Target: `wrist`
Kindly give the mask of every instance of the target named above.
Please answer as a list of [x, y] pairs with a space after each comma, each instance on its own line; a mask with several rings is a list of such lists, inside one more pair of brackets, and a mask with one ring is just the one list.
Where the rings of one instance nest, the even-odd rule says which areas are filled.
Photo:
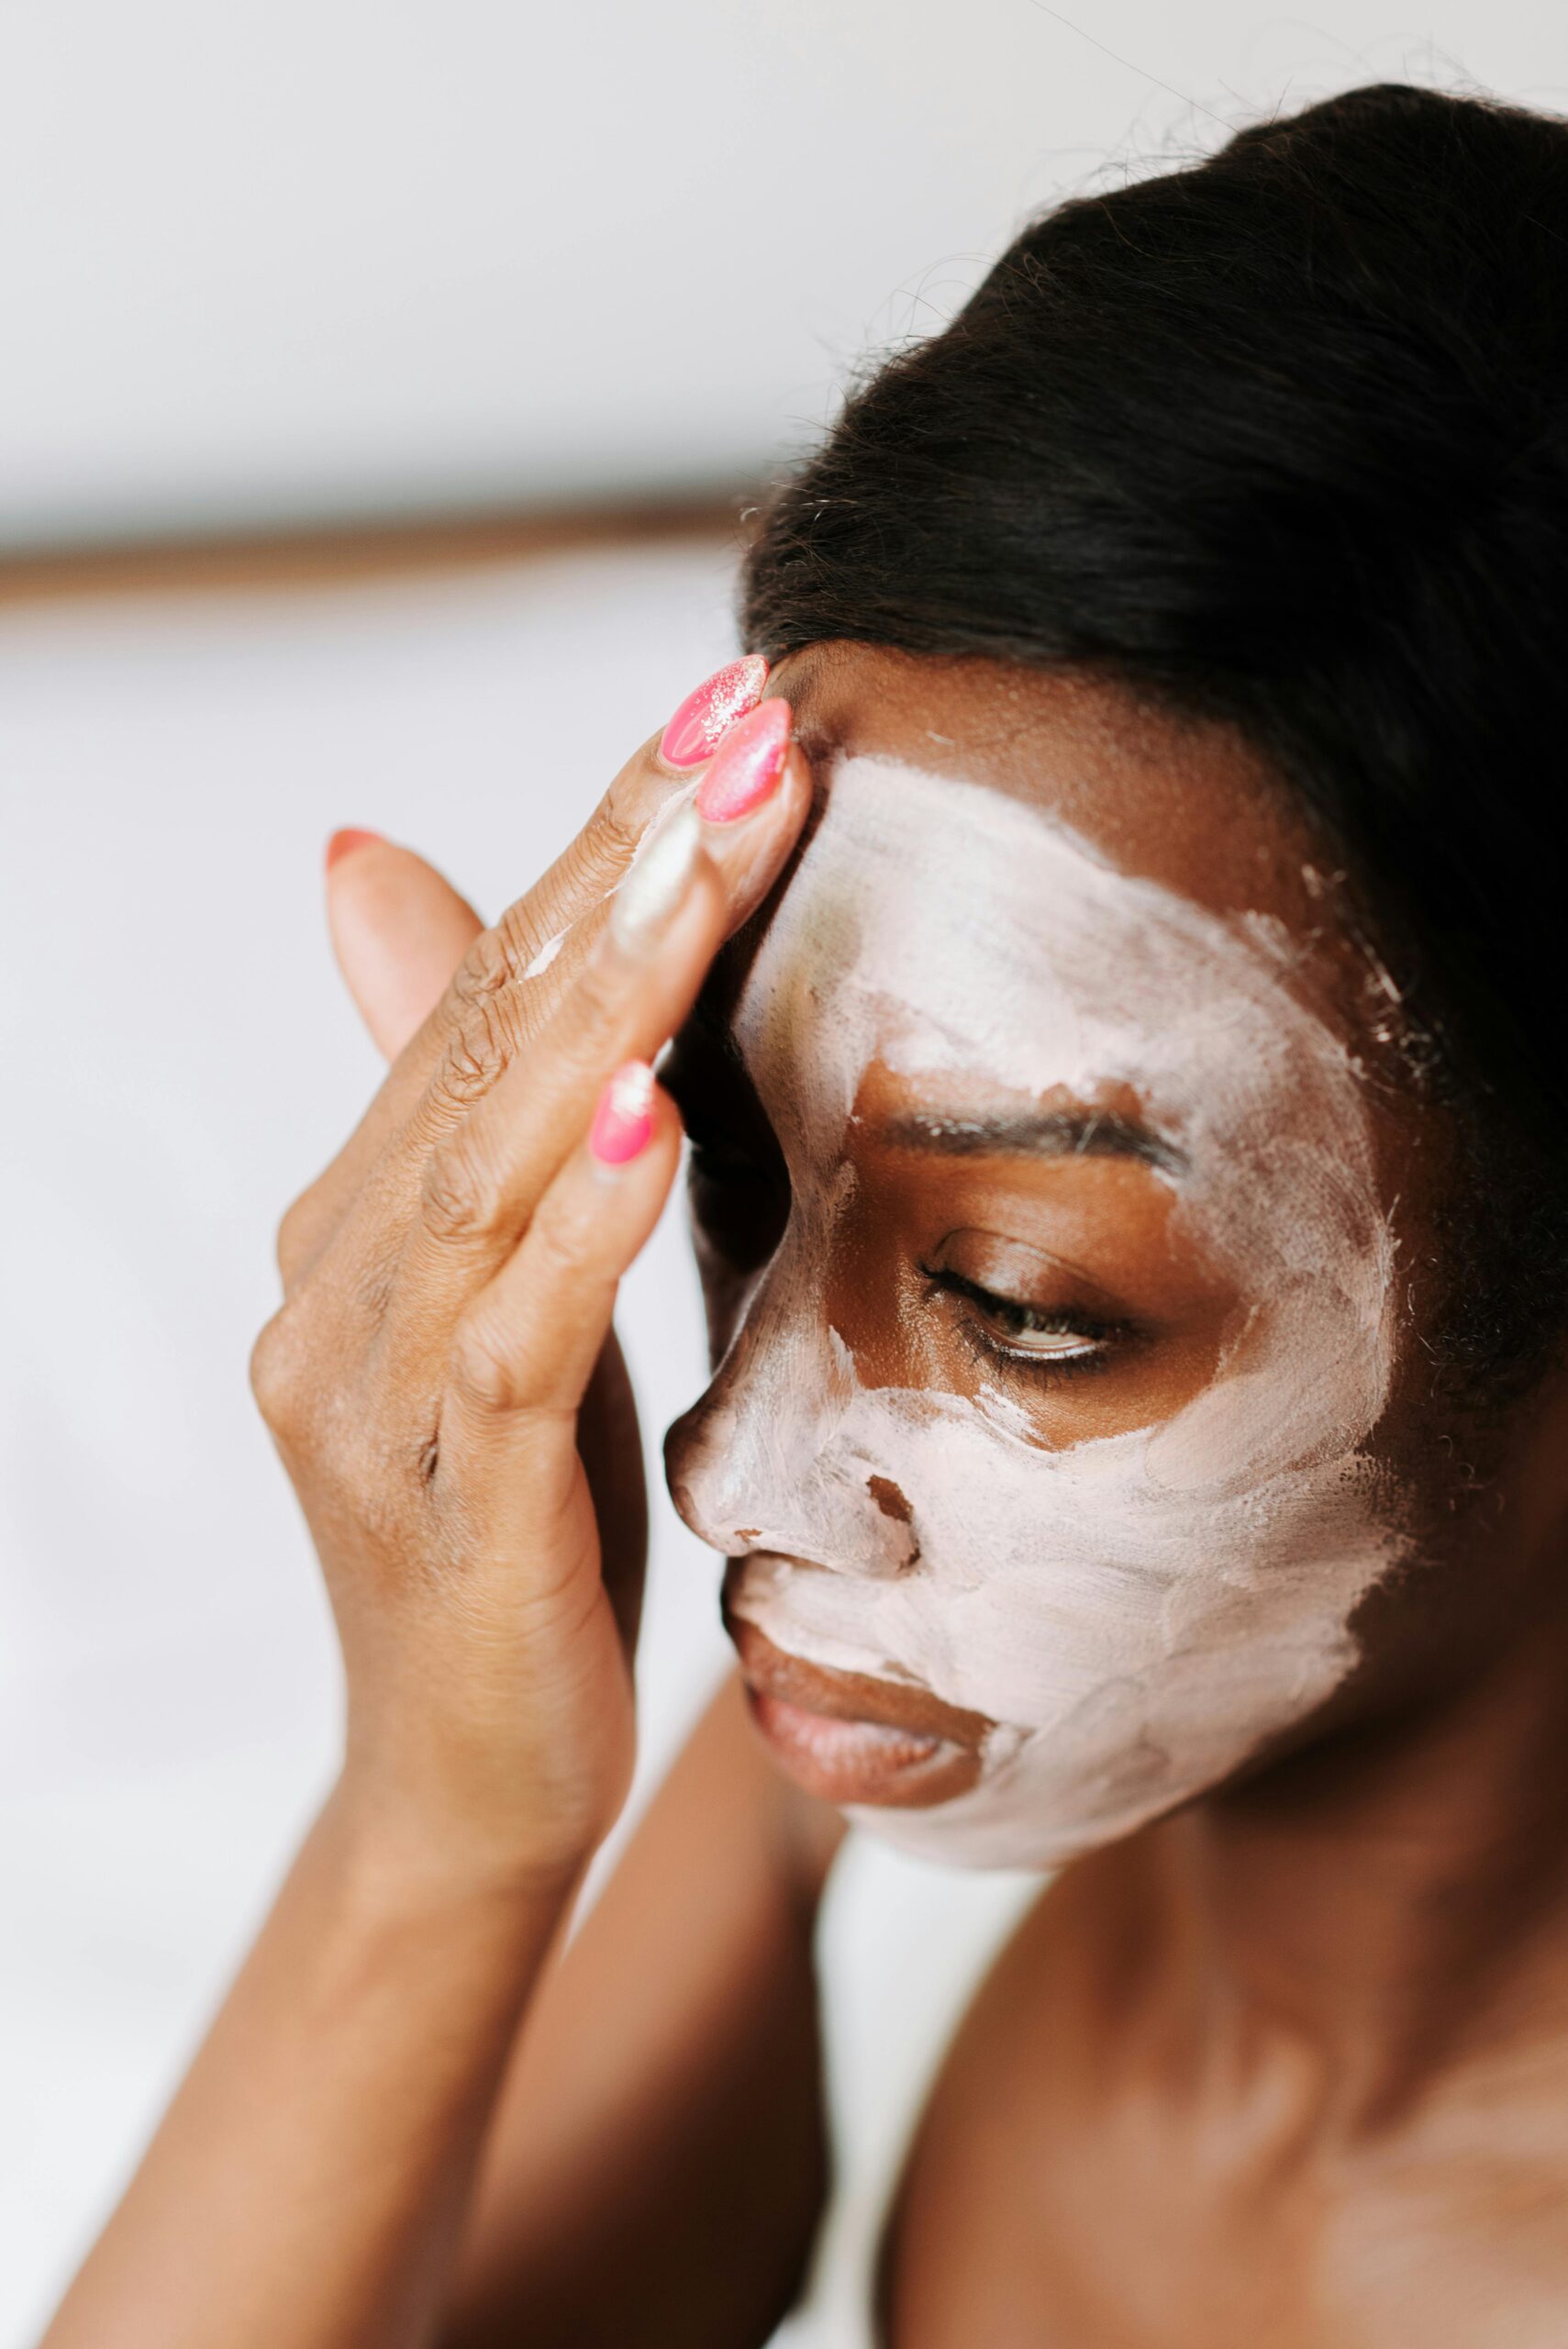
[[457, 1910], [492, 1920], [502, 1932], [549, 1936], [571, 1909], [592, 1853], [539, 1855], [493, 1842], [480, 1834], [428, 1821], [380, 1789], [367, 1788], [346, 1770], [336, 1782], [318, 1817], [316, 1834], [354, 1911], [366, 1921], [400, 1925]]

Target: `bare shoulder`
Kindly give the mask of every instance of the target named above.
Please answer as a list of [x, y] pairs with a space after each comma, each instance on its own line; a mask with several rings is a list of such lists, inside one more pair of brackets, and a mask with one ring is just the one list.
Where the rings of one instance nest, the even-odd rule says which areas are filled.
[[693, 2349], [728, 2349], [762, 2339], [794, 2292], [825, 2197], [827, 2165], [812, 1943], [816, 1906], [842, 1826], [775, 1771], [751, 1726], [738, 1680], [721, 1686], [631, 1839], [614, 1876], [532, 2007], [511, 2064], [484, 2164], [447, 2349], [515, 2341], [525, 2319], [530, 2343], [635, 2345], [678, 2341]]
[[1245, 2063], [1218, 2067], [1197, 2059], [1192, 1982], [1154, 1895], [1148, 1844], [1136, 1839], [1073, 1865], [1027, 1911], [973, 2000], [928, 2099], [894, 2202], [880, 2267], [883, 2333], [892, 2349], [958, 2349], [973, 2341], [1067, 2341], [1083, 2349], [1559, 2349], [1568, 2301], [1568, 2045], [1524, 2067], [1500, 2049], [1419, 2102], [1352, 2127], [1337, 2119], [1328, 2082], [1297, 2043], [1251, 2047]]

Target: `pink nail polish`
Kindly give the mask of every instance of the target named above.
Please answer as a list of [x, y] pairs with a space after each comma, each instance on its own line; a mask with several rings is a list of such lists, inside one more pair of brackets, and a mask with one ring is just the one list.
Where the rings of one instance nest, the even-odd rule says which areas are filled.
[[345, 828], [333, 833], [328, 842], [325, 853], [326, 867], [328, 871], [344, 856], [365, 845], [381, 843], [383, 836], [368, 829]]
[[668, 723], [659, 745], [660, 756], [671, 766], [684, 767], [699, 764], [709, 757], [728, 729], [755, 707], [762, 698], [769, 666], [761, 655], [751, 655], [730, 662], [709, 676], [683, 701]]
[[606, 1085], [595, 1111], [588, 1141], [593, 1155], [604, 1165], [621, 1165], [636, 1158], [648, 1143], [653, 1130], [653, 1075], [650, 1065], [634, 1059], [622, 1065]]
[[751, 813], [769, 796], [782, 775], [789, 747], [792, 711], [787, 701], [776, 697], [766, 700], [729, 733], [702, 781], [694, 802], [698, 815], [715, 825], [733, 822]]

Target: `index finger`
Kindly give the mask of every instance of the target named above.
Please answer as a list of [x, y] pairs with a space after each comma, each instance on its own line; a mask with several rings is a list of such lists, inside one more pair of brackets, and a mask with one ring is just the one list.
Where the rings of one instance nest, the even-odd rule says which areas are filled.
[[[660, 734], [647, 740], [618, 772], [585, 825], [544, 874], [471, 943], [437, 1004], [406, 1043], [343, 1150], [313, 1188], [318, 1210], [312, 1228], [332, 1220], [333, 1204], [355, 1185], [420, 1100], [455, 1031], [502, 998], [535, 1025], [550, 1015], [571, 966], [550, 972], [555, 954], [578, 922], [603, 904], [626, 874], [653, 823], [673, 801], [685, 796], [724, 737], [762, 697], [770, 664], [760, 655], [746, 655], [721, 667], [685, 697]], [[531, 977], [538, 984], [517, 992], [517, 981]]]
[[[652, 824], [695, 779], [728, 730], [762, 700], [769, 663], [761, 655], [749, 655], [723, 666], [688, 696], [659, 735], [644, 742], [619, 771], [584, 826], [543, 875], [474, 940], [440, 999], [402, 1054], [373, 1108], [377, 1141], [400, 1120], [424, 1090], [453, 1030], [474, 1011], [525, 978], [542, 980], [569, 932], [620, 884]], [[559, 988], [552, 984], [532, 990], [529, 1015], [549, 1016]]]

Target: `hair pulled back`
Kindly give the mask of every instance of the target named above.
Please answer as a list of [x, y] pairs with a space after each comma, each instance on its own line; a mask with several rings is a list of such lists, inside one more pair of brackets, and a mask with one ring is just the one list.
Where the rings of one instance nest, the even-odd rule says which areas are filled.
[[[947, 329], [895, 358], [851, 395], [827, 441], [768, 508], [744, 573], [743, 632], [772, 658], [828, 638], [1095, 671], [1179, 713], [1231, 722], [1266, 756], [1350, 874], [1408, 1011], [1495, 1174], [1494, 1126], [1507, 1130], [1509, 1266], [1534, 1247], [1537, 1304], [1560, 1320], [1568, 1253], [1568, 1028], [1561, 974], [1568, 742], [1568, 123], [1500, 105], [1389, 84], [1365, 87], [1243, 132], [1202, 164], [1064, 204], [1024, 229]], [[1490, 1279], [1473, 1283], [1472, 1355], [1524, 1341], [1522, 1306], [1502, 1314]]]

